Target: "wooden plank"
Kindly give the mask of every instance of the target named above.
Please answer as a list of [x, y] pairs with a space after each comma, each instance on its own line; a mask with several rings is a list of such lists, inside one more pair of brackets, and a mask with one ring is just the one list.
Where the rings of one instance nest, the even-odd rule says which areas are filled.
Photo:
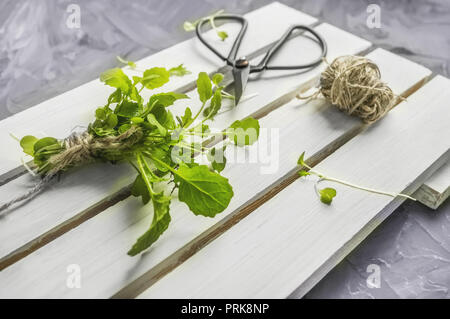
[[427, 206], [433, 209], [437, 209], [450, 195], [450, 164], [448, 161], [432, 175], [414, 194], [414, 197], [418, 199], [422, 203]]
[[[402, 202], [401, 198], [394, 198], [368, 193], [335, 184], [338, 195], [330, 206], [322, 204], [315, 193], [312, 180], [301, 180], [292, 184], [263, 206], [250, 215], [142, 294], [141, 298], [286, 298], [295, 290], [295, 297], [302, 296]], [[357, 183], [398, 192], [412, 193], [425, 179], [430, 172], [449, 158], [450, 139], [434, 139], [438, 132], [444, 136], [450, 136], [448, 104], [450, 97], [450, 80], [439, 76], [399, 105], [384, 119], [350, 141], [314, 168], [319, 171]]]
[[[4, 288], [0, 296], [21, 296], [108, 297], [120, 290], [119, 296], [131, 296], [138, 291], [142, 291], [147, 285], [183, 260], [183, 256], [196, 250], [212, 231], [219, 229], [221, 225], [243, 209], [251, 206], [257, 196], [276, 185], [281, 178], [292, 170], [299, 152], [304, 149], [310, 154], [317, 154], [343, 138], [349, 132], [361, 126], [359, 120], [346, 116], [322, 101], [317, 101], [304, 105], [297, 100], [272, 112], [261, 120], [262, 127], [279, 129], [279, 151], [278, 164], [275, 170], [266, 174], [261, 174], [261, 170], [269, 164], [263, 162], [229, 165], [224, 172], [234, 187], [235, 197], [226, 211], [212, 219], [193, 216], [183, 204], [174, 200], [171, 208], [172, 222], [170, 227], [150, 250], [138, 258], [129, 258], [125, 253], [137, 236], [147, 228], [151, 220], [147, 208], [143, 209], [138, 201], [132, 199], [123, 201], [98, 215], [22, 260], [0, 272], [0, 280]], [[428, 70], [404, 59], [381, 50], [377, 50], [370, 55], [381, 67], [385, 79], [397, 93], [405, 92], [429, 74]], [[86, 279], [81, 289], [68, 289], [64, 284], [66, 276], [65, 267], [72, 263], [79, 264]], [[258, 143], [248, 149], [245, 155], [251, 156], [259, 152], [258, 145], [265, 145], [269, 141], [278, 143], [278, 139], [262, 134]], [[384, 59], [388, 56], [389, 61], [379, 61], [378, 57]], [[35, 267], [44, 262], [46, 267]], [[397, 68], [390, 68], [393, 63]]]
[[[74, 127], [89, 123], [92, 118], [93, 107], [104, 104], [112, 90], [97, 79], [62, 94], [24, 111], [14, 115], [0, 122], [0, 147], [10, 150], [3, 153], [0, 159], [0, 185], [16, 176], [22, 172], [21, 163], [22, 152], [17, 142], [9, 134], [11, 133], [19, 137], [30, 134], [39, 134], [43, 136], [51, 136], [63, 138], [69, 135]], [[203, 47], [197, 39], [192, 38], [137, 62], [139, 67], [143, 69], [155, 66], [173, 67], [183, 62], [193, 74], [173, 79], [162, 90], [166, 91], [175, 90], [187, 90], [192, 89], [199, 71], [214, 72], [223, 66], [223, 62], [216, 57], [213, 53]], [[240, 54], [250, 56], [256, 51], [279, 39], [289, 25], [296, 24], [311, 24], [317, 21], [315, 18], [279, 3], [275, 2], [245, 15], [249, 23], [248, 29], [240, 49]], [[225, 53], [230, 46], [230, 41], [223, 42], [214, 37], [214, 32], [210, 32], [209, 37], [219, 51]], [[225, 26], [232, 40], [239, 30], [239, 25], [233, 23]], [[271, 16], [271, 23], [267, 23], [267, 16]]]
[[[134, 179], [135, 173], [127, 166], [118, 166], [105, 166], [105, 169], [83, 168], [62, 178], [62, 183], [38, 196], [28, 205], [22, 205], [0, 221], [0, 235], [5, 244], [0, 247], [0, 269], [23, 256], [123, 198], [124, 190]], [[96, 100], [99, 94], [105, 102], [105, 97], [112, 91], [98, 81], [94, 81], [83, 86], [0, 122], [2, 129], [14, 128], [14, 134], [20, 136], [48, 128], [47, 134], [64, 137], [76, 123], [86, 123], [92, 118], [93, 106], [101, 104], [101, 100]], [[249, 52], [267, 45], [280, 37], [289, 25], [296, 23], [308, 24], [316, 20], [302, 13], [278, 3], [274, 3], [248, 14], [249, 28], [243, 43], [242, 52]], [[142, 66], [159, 65], [167, 65], [168, 61], [180, 62], [181, 58], [193, 73], [191, 77], [176, 78], [174, 84], [170, 84], [166, 90], [174, 89], [192, 82], [193, 78], [199, 70], [213, 71], [218, 69], [222, 63], [210, 56], [199, 56], [199, 52], [209, 52], [198, 47], [198, 40], [189, 40], [139, 62]], [[25, 191], [33, 182], [27, 174], [0, 187], [0, 198], [9, 199]], [[3, 169], [12, 165], [9, 160], [18, 156], [20, 146], [7, 144], [13, 141], [9, 136], [1, 135], [0, 140], [2, 147], [14, 150], [0, 160]], [[77, 107], [69, 112], [59, 112], [58, 107], [66, 103], [74, 103]], [[174, 112], [183, 112], [185, 103], [181, 100], [179, 108], [175, 107]], [[274, 17], [274, 24], [269, 25], [264, 22], [267, 16]], [[199, 108], [198, 104], [190, 104], [192, 109]], [[226, 26], [227, 30], [236, 31], [234, 27]], [[68, 198], [76, 198], [67, 203]], [[83, 197], [83, 202], [77, 199]], [[263, 32], [264, 37], [259, 36]], [[311, 50], [311, 54], [317, 53]]]

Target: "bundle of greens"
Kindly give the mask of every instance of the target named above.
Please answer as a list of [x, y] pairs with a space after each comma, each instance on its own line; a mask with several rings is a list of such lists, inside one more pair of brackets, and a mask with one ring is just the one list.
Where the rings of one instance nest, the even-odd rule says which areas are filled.
[[[97, 108], [95, 112], [95, 119], [89, 126], [87, 131], [61, 140], [51, 137], [37, 138], [33, 136], [26, 136], [21, 139], [20, 143], [25, 153], [33, 156], [37, 172], [44, 178], [48, 178], [73, 167], [96, 161], [110, 162], [114, 163], [127, 162], [137, 170], [137, 176], [131, 188], [131, 194], [142, 199], [143, 204], [151, 202], [153, 206], [153, 219], [149, 228], [136, 242], [128, 252], [132, 257], [151, 246], [168, 227], [171, 220], [169, 210], [172, 194], [168, 189], [171, 182], [178, 191], [178, 199], [186, 204], [195, 215], [213, 217], [227, 207], [233, 195], [233, 190], [227, 179], [219, 174], [225, 168], [225, 160], [222, 156], [227, 144], [242, 146], [253, 144], [259, 135], [259, 124], [257, 120], [250, 118], [234, 122], [229, 129], [219, 132], [222, 139], [230, 138], [219, 147], [207, 143], [213, 134], [205, 122], [212, 119], [218, 112], [222, 104], [223, 88], [220, 84], [223, 78], [223, 74], [216, 74], [211, 78], [204, 72], [199, 73], [197, 81], [197, 89], [201, 107], [195, 115], [190, 108], [186, 107], [183, 116], [174, 116], [168, 108], [177, 100], [189, 98], [186, 94], [174, 92], [155, 93], [145, 102], [140, 92], [145, 89], [153, 90], [162, 87], [173, 76], [183, 76], [189, 72], [181, 65], [174, 68], [153, 67], [142, 72], [142, 76], [134, 76], [130, 79], [120, 68], [109, 69], [100, 76], [101, 81], [115, 89], [104, 106]], [[207, 155], [210, 165], [200, 165], [194, 155], [199, 153]], [[135, 63], [120, 59], [132, 69], [136, 68]], [[196, 119], [203, 113], [203, 120]]]

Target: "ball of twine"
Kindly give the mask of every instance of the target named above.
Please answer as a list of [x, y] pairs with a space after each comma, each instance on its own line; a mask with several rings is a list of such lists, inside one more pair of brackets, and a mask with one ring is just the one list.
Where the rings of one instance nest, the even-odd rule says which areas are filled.
[[364, 57], [348, 55], [336, 58], [326, 69], [321, 75], [320, 80], [320, 90], [316, 93], [321, 93], [323, 97], [336, 106], [340, 110], [350, 115], [358, 116], [366, 123], [370, 123], [377, 120], [387, 113], [394, 104], [395, 100], [395, 96], [391, 89], [380, 79], [380, 72], [378, 66], [370, 60]]

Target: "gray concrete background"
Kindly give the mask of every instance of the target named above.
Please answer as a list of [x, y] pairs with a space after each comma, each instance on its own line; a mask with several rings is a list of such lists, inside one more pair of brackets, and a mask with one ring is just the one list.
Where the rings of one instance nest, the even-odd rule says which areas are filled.
[[[66, 1], [62, 0], [48, 1], [1, 0], [0, 8], [0, 120], [95, 78], [104, 70], [116, 65], [115, 55], [119, 55], [135, 60], [149, 55], [192, 36], [181, 29], [183, 21], [199, 17], [222, 8], [229, 12], [246, 13], [272, 1], [240, 0], [130, 1]], [[305, 298], [450, 298], [450, 204], [448, 200], [439, 210], [433, 211], [416, 203], [406, 202], [353, 252], [332, 271], [309, 293]], [[339, 0], [282, 0], [282, 2], [367, 39], [381, 47], [425, 65], [435, 72], [448, 77], [450, 72], [450, 0], [409, 1]], [[381, 9], [381, 29], [369, 29], [366, 24], [367, 6], [371, 3], [377, 3]], [[81, 7], [81, 29], [66, 28], [67, 7], [71, 2]], [[365, 282], [369, 274], [366, 270], [369, 264], [380, 265], [381, 288], [369, 288]]]

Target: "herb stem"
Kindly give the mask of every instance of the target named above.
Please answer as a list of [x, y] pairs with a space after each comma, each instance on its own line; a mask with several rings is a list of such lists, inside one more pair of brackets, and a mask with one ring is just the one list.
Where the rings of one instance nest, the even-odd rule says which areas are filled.
[[311, 169], [308, 165], [305, 164], [303, 165], [309, 169], [309, 173], [313, 174], [319, 177], [321, 179], [317, 182], [326, 181], [324, 180], [337, 183], [357, 189], [362, 190], [369, 192], [388, 196], [395, 197], [401, 197], [409, 199], [416, 201], [416, 199], [412, 197], [405, 194], [392, 192], [387, 192], [371, 188], [369, 188], [358, 185], [342, 180], [330, 177], [328, 177], [318, 172]]
[[142, 177], [148, 189], [151, 196], [155, 195], [155, 194], [152, 188], [151, 183], [148, 179], [147, 175], [146, 175], [144, 167], [142, 163], [142, 155], [141, 153], [137, 153], [136, 156], [138, 167]]

